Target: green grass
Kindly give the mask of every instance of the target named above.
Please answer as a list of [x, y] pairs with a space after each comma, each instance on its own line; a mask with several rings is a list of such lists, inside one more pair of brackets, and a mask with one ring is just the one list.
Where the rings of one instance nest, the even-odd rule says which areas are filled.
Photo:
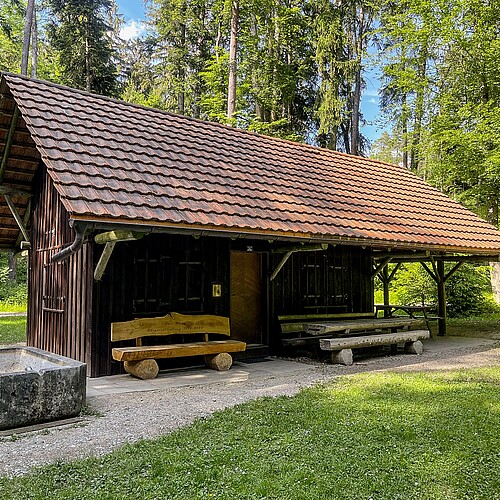
[[4, 301], [0, 301], [0, 312], [26, 312], [27, 308], [27, 304], [24, 302], [16, 302]]
[[0, 317], [0, 345], [5, 344], [11, 344], [26, 341], [26, 317], [22, 316], [10, 316], [6, 317]]
[[447, 322], [448, 328], [448, 333], [455, 336], [476, 337], [499, 338], [500, 334], [500, 313], [492, 313], [479, 316], [472, 316], [464, 318], [448, 318]]
[[126, 446], [102, 458], [44, 467], [25, 477], [12, 479], [0, 478], [0, 498], [11, 499], [154, 499], [204, 499], [208, 498], [231, 499], [500, 499], [500, 434], [497, 429], [500, 418], [500, 368], [424, 374], [363, 374], [339, 379], [335, 383], [305, 390], [294, 398], [262, 399], [225, 410], [165, 437]]

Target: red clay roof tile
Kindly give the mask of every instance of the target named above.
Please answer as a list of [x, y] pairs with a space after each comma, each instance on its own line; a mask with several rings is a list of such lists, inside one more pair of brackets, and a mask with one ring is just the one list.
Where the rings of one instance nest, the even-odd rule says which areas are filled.
[[438, 248], [449, 251], [500, 253], [500, 232], [402, 167], [251, 133], [213, 123], [200, 121], [102, 97], [44, 82], [7, 74], [4, 81], [16, 101], [28, 129], [64, 203], [73, 218], [168, 226], [183, 225], [222, 231], [313, 239], [340, 240], [346, 238], [350, 241], [378, 246], [409, 246], [417, 248]]

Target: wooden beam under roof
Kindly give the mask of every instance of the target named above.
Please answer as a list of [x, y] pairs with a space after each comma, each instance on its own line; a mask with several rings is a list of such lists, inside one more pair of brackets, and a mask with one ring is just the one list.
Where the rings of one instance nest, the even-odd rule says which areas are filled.
[[[432, 260], [446, 262], [495, 262], [500, 261], [500, 255], [498, 254], [487, 255], [483, 254], [469, 255], [425, 255], [421, 254], [417, 255], [413, 254], [398, 254], [394, 253], [390, 263], [419, 262], [432, 262]], [[382, 261], [392, 254], [388, 253], [384, 253], [379, 255], [373, 255], [372, 258], [376, 261]]]
[[15, 220], [21, 232], [24, 237], [25, 241], [30, 242], [29, 235], [23, 220], [20, 216], [10, 196], [11, 195], [4, 194], [4, 197]]
[[4, 177], [8, 159], [14, 138], [15, 133], [18, 120], [20, 113], [17, 104], [13, 111], [11, 123], [7, 134], [6, 141], [2, 157], [0, 163], [0, 183]]

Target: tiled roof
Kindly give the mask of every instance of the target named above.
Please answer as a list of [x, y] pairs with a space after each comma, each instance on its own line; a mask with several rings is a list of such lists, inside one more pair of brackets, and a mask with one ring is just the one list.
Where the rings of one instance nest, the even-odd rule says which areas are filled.
[[19, 109], [39, 153], [70, 216], [75, 219], [179, 228], [202, 228], [218, 231], [332, 241], [348, 241], [380, 247], [395, 246], [473, 252], [500, 252], [500, 232], [457, 203], [402, 167], [306, 145], [263, 136], [214, 123], [210, 123], [110, 99], [17, 75], [5, 74], [4, 80]]

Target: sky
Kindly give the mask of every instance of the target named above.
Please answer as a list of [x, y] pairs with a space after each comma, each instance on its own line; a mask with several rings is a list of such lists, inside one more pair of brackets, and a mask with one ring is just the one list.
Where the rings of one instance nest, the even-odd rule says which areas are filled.
[[[362, 133], [372, 142], [378, 138], [384, 130], [384, 128], [376, 125], [376, 121], [378, 117], [379, 111], [378, 105], [379, 101], [378, 93], [379, 81], [374, 71], [365, 76], [366, 82], [366, 88], [363, 94], [361, 104], [361, 109], [367, 124], [361, 127]], [[122, 30], [122, 38], [129, 39], [140, 35], [142, 31], [141, 21], [145, 19], [144, 3], [140, 0], [117, 0], [120, 12], [124, 15], [126, 24]]]

